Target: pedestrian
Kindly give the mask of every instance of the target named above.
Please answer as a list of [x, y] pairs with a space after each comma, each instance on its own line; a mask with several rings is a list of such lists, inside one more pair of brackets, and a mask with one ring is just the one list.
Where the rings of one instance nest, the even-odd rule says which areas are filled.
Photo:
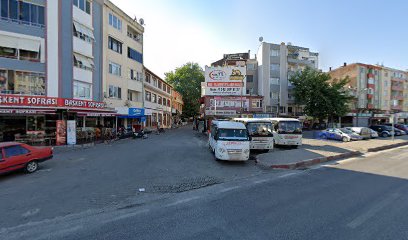
[[161, 125], [159, 120], [157, 123], [157, 135], [161, 134], [160, 133], [160, 131]]

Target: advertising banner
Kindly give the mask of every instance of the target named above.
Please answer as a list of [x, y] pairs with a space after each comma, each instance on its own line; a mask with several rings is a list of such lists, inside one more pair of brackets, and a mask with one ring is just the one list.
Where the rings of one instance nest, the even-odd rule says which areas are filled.
[[67, 144], [70, 145], [75, 145], [76, 143], [76, 121], [74, 120], [68, 120], [67, 123]]
[[57, 120], [56, 123], [57, 132], [56, 133], [56, 145], [65, 145], [66, 143], [66, 122], [63, 120]]
[[223, 67], [206, 67], [205, 72], [205, 80], [206, 84], [204, 88], [205, 88], [205, 95], [210, 96], [226, 96], [230, 95], [234, 96], [243, 95], [245, 94], [246, 82], [246, 67], [236, 66], [225, 66]]
[[[217, 110], [219, 108], [241, 108], [241, 104], [243, 108], [248, 108], [249, 106], [249, 99], [246, 99], [244, 96], [242, 99], [239, 97], [224, 97], [220, 99], [216, 99], [217, 106]], [[210, 107], [215, 107], [215, 99], [210, 99]]]
[[213, 110], [205, 110], [205, 114], [208, 116], [233, 116], [237, 115], [237, 114], [236, 110], [215, 110], [217, 111]]
[[0, 106], [18, 106], [41, 107], [55, 107], [70, 108], [93, 109], [105, 109], [105, 103], [92, 101], [72, 99], [59, 98], [42, 96], [30, 96], [14, 95], [0, 94]]

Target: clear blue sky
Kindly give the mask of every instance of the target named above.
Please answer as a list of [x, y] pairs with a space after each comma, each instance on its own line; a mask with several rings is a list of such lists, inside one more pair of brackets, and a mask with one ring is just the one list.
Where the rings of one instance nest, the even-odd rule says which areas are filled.
[[256, 53], [258, 45], [258, 38], [263, 35], [264, 41], [273, 43], [290, 42], [295, 45], [304, 46], [320, 53], [320, 68], [326, 71], [330, 66], [337, 67], [344, 63], [360, 62], [372, 64], [381, 63], [387, 66], [405, 70], [408, 70], [408, 1], [399, 0], [258, 0], [117, 0], [111, 0], [130, 15], [144, 18], [146, 23], [144, 49], [145, 65], [160, 76], [189, 61], [197, 62], [202, 66], [207, 65], [221, 58], [224, 53], [244, 52], [251, 50], [252, 54]]

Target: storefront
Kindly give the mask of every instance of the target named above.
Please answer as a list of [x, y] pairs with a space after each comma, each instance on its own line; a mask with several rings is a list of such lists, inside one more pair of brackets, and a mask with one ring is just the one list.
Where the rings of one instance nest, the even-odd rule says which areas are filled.
[[0, 141], [16, 141], [23, 142], [34, 145], [61, 145], [66, 144], [67, 134], [66, 130], [67, 122], [74, 123], [77, 131], [82, 131], [87, 128], [93, 131], [99, 124], [104, 122], [107, 117], [111, 118], [117, 115], [112, 109], [106, 109], [104, 103], [91, 101], [68, 99], [39, 96], [7, 95], [0, 94]]
[[120, 111], [118, 111], [118, 123], [121, 123], [121, 125], [117, 124], [120, 126], [127, 127], [125, 128], [130, 128], [134, 131], [139, 131], [144, 128], [144, 123], [146, 122], [145, 109], [143, 108], [127, 108], [125, 109], [120, 109]]

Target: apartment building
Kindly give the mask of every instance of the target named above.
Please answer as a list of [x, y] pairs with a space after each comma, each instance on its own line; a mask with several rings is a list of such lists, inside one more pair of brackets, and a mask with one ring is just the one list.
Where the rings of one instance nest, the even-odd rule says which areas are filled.
[[144, 66], [144, 74], [145, 78], [144, 85], [144, 103], [146, 119], [146, 124], [144, 125], [148, 128], [157, 128], [158, 125], [162, 128], [170, 128], [172, 123], [172, 86], [155, 74], [150, 70]]
[[342, 67], [332, 70], [329, 72], [333, 80], [349, 77], [350, 82], [348, 86], [350, 94], [354, 97], [350, 105], [351, 112], [341, 119], [344, 124], [363, 126], [368, 126], [372, 124], [392, 122], [394, 117], [397, 121], [406, 122], [408, 109], [408, 102], [407, 73], [404, 71], [377, 65], [358, 63], [348, 64], [344, 63]]
[[318, 70], [318, 53], [312, 52], [307, 48], [292, 45], [291, 43], [285, 44], [286, 43], [277, 44], [262, 42], [258, 50], [257, 58], [258, 62], [258, 94], [264, 96], [264, 101], [263, 108], [264, 112], [282, 116], [298, 116], [303, 115], [303, 107], [295, 105], [295, 100], [293, 96], [293, 87], [289, 81], [290, 77], [298, 71], [300, 71], [307, 67], [307, 66]]
[[178, 123], [179, 120], [181, 120], [181, 116], [183, 112], [183, 108], [184, 104], [182, 97], [182, 95], [177, 91], [175, 91], [174, 89], [170, 92], [172, 92], [172, 99], [171, 103], [172, 105], [172, 109], [173, 123]]
[[[103, 5], [102, 0], [71, 0], [57, 1], [35, 0], [1, 0], [0, 6], [0, 131], [3, 135], [0, 140], [12, 140], [16, 134], [28, 135], [32, 134], [51, 135], [50, 139], [55, 139], [57, 125], [63, 129], [68, 120], [74, 120], [77, 127], [95, 126], [103, 121], [102, 117], [114, 117], [114, 111], [104, 106], [102, 94], [102, 13]], [[64, 144], [67, 140], [60, 136], [60, 144]]]
[[141, 21], [130, 17], [120, 9], [108, 0], [105, 0], [103, 10], [103, 64], [104, 68], [103, 75], [104, 82], [103, 87], [104, 99], [108, 106], [114, 108], [118, 111], [119, 117], [118, 125], [137, 128], [141, 128], [144, 119], [143, 98], [143, 38], [144, 28]]

